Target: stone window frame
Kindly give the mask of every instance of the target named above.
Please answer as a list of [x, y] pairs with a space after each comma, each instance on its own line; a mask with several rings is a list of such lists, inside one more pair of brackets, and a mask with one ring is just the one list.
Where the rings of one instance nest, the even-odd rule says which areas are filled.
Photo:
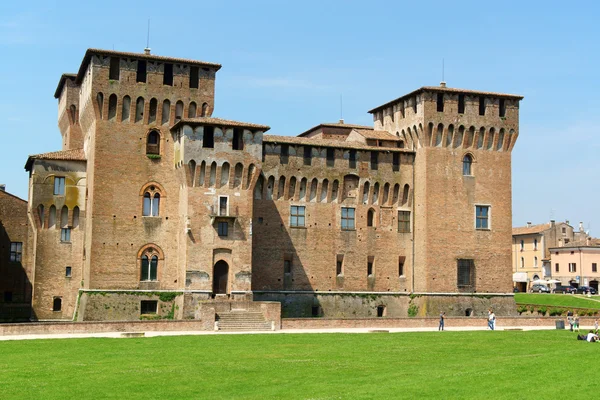
[[[341, 221], [341, 228], [342, 230], [351, 231], [356, 230], [356, 208], [354, 207], [342, 207], [340, 216], [341, 216], [340, 223]], [[352, 216], [349, 215], [349, 210], [352, 210]], [[351, 221], [351, 225], [350, 223], [349, 221]], [[346, 213], [346, 215], [343, 214]]]
[[457, 288], [475, 288], [475, 264], [473, 259], [457, 259]]
[[[306, 206], [302, 205], [298, 205], [292, 204], [290, 207], [290, 227], [297, 228], [302, 228], [306, 227]], [[294, 213], [294, 208], [297, 210]]]
[[[475, 212], [474, 221], [475, 229], [482, 231], [487, 231], [491, 230], [492, 222], [492, 208], [490, 204], [475, 204], [474, 210]], [[487, 210], [486, 215], [479, 215], [479, 209], [483, 210]], [[480, 221], [485, 221], [485, 226], [479, 224]]]
[[[164, 200], [167, 196], [163, 186], [156, 182], [152, 181], [147, 183], [143, 185], [139, 193], [140, 199], [140, 207], [142, 211], [142, 217], [161, 217], [161, 208], [165, 209], [164, 208]], [[149, 215], [144, 215], [144, 200], [148, 192], [150, 200]], [[154, 213], [153, 207], [156, 194], [159, 194], [158, 201], [158, 209], [155, 216]]]
[[[157, 245], [153, 243], [145, 244], [138, 252], [137, 257], [137, 265], [139, 273], [139, 282], [159, 282], [159, 278], [162, 266], [164, 262], [164, 254], [161, 248]], [[156, 257], [157, 262], [156, 269], [156, 275], [155, 279], [143, 279], [144, 272], [142, 269], [143, 265], [142, 264], [144, 255], [148, 260], [148, 265], [147, 278], [151, 278], [151, 268], [150, 264], [153, 257]]]
[[11, 242], [10, 245], [10, 255], [9, 261], [15, 263], [22, 262], [23, 244], [23, 242]]
[[[146, 144], [145, 142], [146, 148], [146, 155], [153, 155], [158, 156], [162, 153], [160, 153], [161, 148], [160, 144], [162, 135], [159, 129], [153, 128], [148, 131], [146, 135]], [[152, 134], [156, 134], [156, 143], [150, 143], [150, 138]]]
[[462, 160], [462, 175], [464, 176], [473, 177], [474, 175], [474, 165], [476, 162], [476, 160], [472, 152], [467, 152], [463, 155]]
[[[398, 233], [409, 233], [411, 232], [411, 228], [412, 214], [411, 210], [400, 208], [398, 208], [397, 211]], [[406, 216], [409, 218], [400, 218], [401, 216], [406, 217]]]
[[63, 196], [65, 195], [66, 183], [66, 177], [64, 176], [54, 176], [53, 184], [54, 183], [53, 195], [58, 196]]

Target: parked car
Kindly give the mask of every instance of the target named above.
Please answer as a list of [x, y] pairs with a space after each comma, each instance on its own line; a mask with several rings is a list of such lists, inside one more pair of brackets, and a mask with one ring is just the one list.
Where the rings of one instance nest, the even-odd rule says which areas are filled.
[[593, 295], [597, 294], [597, 292], [595, 288], [587, 286], [580, 286], [576, 289], [576, 293], [585, 294], [586, 294], [589, 292]]
[[534, 293], [534, 292], [541, 293], [550, 293], [550, 289], [546, 286], [541, 284], [534, 284], [531, 288], [531, 292]]
[[571, 294], [576, 293], [577, 289], [576, 288], [569, 285], [556, 285], [555, 289], [554, 290], [555, 293], [560, 293], [567, 294], [565, 293]]

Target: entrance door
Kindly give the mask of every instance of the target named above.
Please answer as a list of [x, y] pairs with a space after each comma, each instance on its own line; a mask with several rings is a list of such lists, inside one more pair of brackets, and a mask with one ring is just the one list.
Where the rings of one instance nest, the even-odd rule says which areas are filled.
[[221, 260], [216, 263], [214, 267], [213, 276], [213, 294], [227, 294], [228, 284], [228, 264], [224, 261]]

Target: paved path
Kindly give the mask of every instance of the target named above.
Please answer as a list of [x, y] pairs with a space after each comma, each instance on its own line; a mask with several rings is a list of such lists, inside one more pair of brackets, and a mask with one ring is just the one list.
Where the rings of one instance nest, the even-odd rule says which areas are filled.
[[[192, 331], [155, 331], [145, 332], [144, 337], [171, 336], [196, 335], [223, 335], [256, 334], [302, 334], [343, 333], [356, 334], [388, 332], [390, 333], [411, 332], [432, 332], [437, 331], [437, 328], [337, 328], [331, 329], [290, 329], [275, 331], [242, 331], [238, 332]], [[0, 336], [0, 341], [17, 340], [46, 339], [89, 338], [123, 338], [124, 332], [102, 332], [100, 333], [55, 334], [23, 335], [14, 335]], [[540, 330], [554, 330], [556, 327], [548, 326], [526, 326], [506, 327], [498, 326], [497, 331], [510, 330], [521, 330], [525, 331]], [[457, 327], [447, 326], [445, 331], [479, 331], [488, 330], [487, 327]], [[593, 328], [591, 327], [581, 327], [582, 333]]]

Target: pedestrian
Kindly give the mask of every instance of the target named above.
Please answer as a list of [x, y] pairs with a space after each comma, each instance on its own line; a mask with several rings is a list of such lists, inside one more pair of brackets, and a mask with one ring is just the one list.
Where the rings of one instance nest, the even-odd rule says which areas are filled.
[[441, 312], [440, 315], [440, 319], [439, 324], [438, 331], [444, 331], [445, 316], [445, 312]]
[[488, 312], [488, 328], [491, 330], [495, 330], [495, 315], [492, 309], [489, 309]]
[[599, 333], [598, 328], [599, 324], [598, 323], [598, 319], [596, 318], [594, 322], [594, 326], [595, 332], [593, 332], [597, 334]]
[[568, 310], [567, 315], [568, 322], [570, 326], [570, 331], [573, 332], [573, 314], [571, 310]]
[[577, 313], [574, 315], [573, 322], [573, 330], [577, 332], [579, 332], [580, 331], [579, 326], [579, 317]]

